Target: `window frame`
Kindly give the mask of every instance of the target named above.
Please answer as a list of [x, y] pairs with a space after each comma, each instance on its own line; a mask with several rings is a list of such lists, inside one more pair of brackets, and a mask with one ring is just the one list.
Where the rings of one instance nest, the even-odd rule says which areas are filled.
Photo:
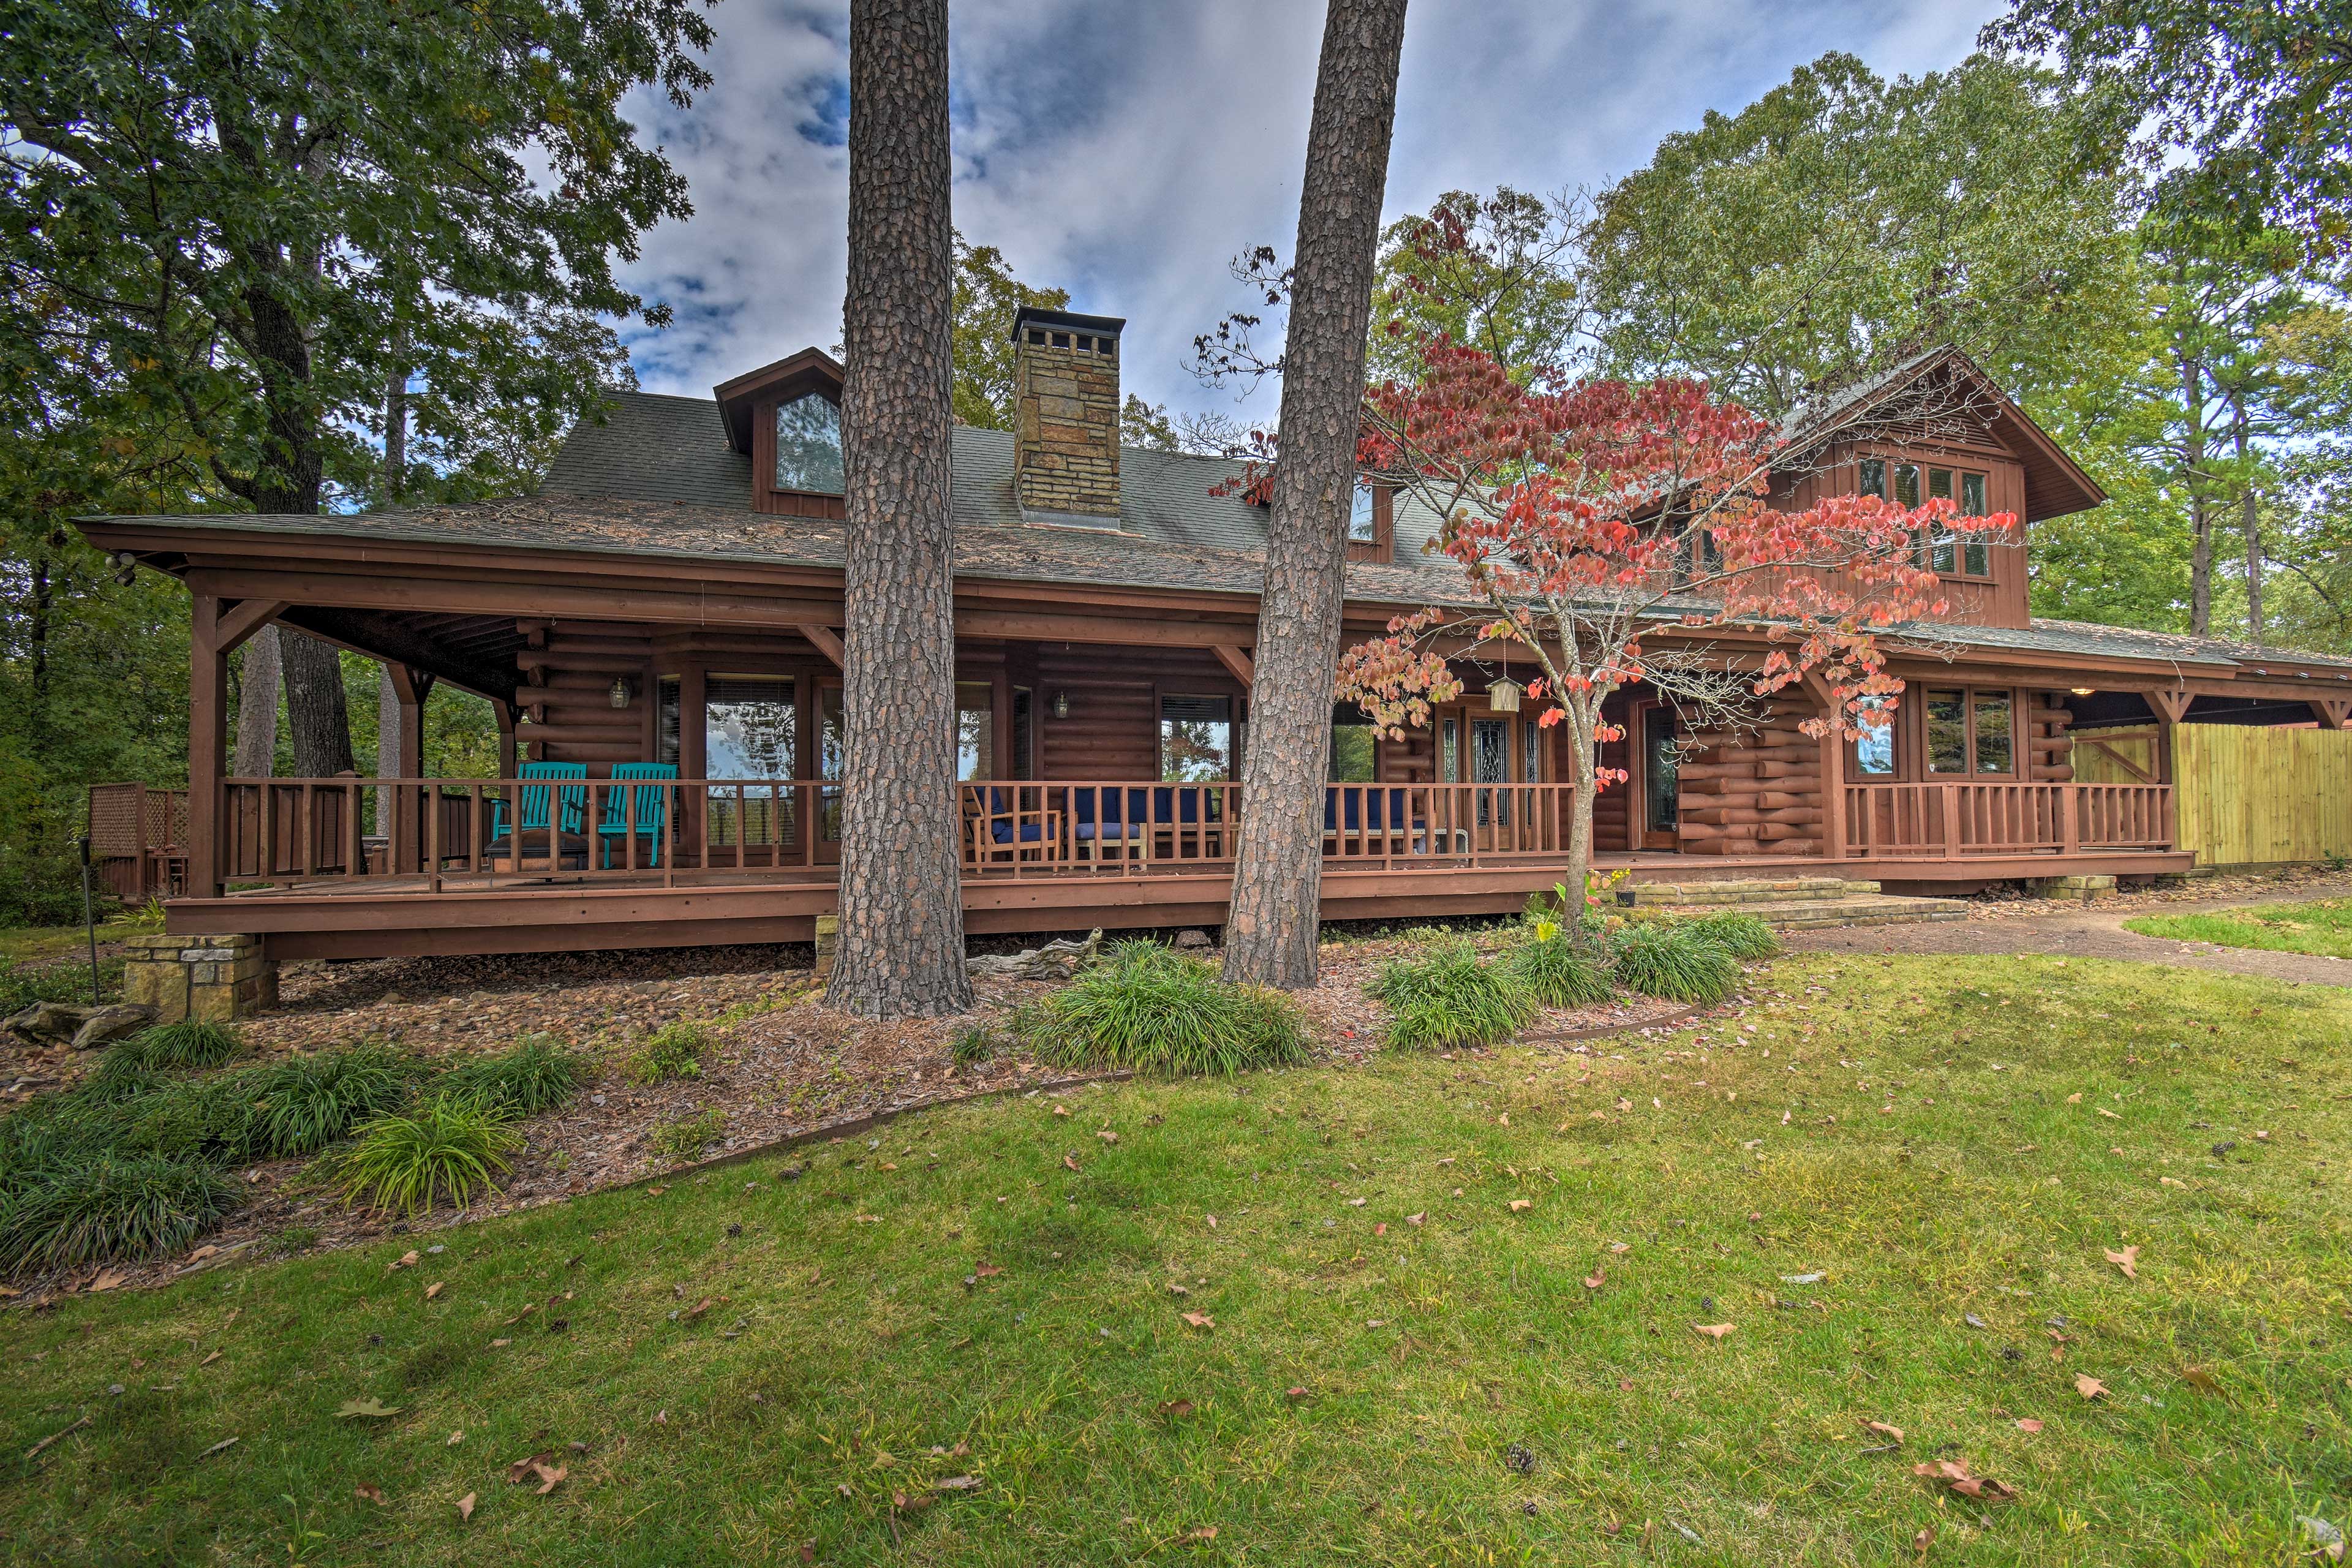
[[[1990, 469], [1965, 466], [1965, 460], [1928, 459], [1884, 452], [1856, 454], [1854, 492], [1916, 507], [1931, 499], [1951, 499], [1961, 508], [1960, 516], [1990, 516]], [[1958, 533], [1921, 531], [1915, 558], [1921, 569], [1933, 570], [1941, 579], [1987, 584], [1996, 581], [1991, 535], [1979, 533], [1962, 538]], [[1906, 473], [1914, 499], [1906, 502], [1900, 499]]]
[[[1239, 783], [1242, 715], [1240, 700], [1230, 693], [1223, 692], [1155, 689], [1153, 704], [1156, 783], [1164, 784]], [[1221, 779], [1171, 779], [1168, 774], [1166, 705], [1171, 700], [1210, 701], [1225, 703], [1227, 776]]]
[[[1347, 560], [1391, 563], [1394, 558], [1394, 486], [1378, 481], [1367, 476], [1358, 476], [1350, 499], [1350, 530], [1345, 544]], [[1361, 539], [1355, 537], [1352, 525], [1356, 495], [1369, 492], [1371, 537]]]
[[[1907, 682], [1891, 724], [1889, 741], [1894, 764], [1890, 773], [1868, 773], [1862, 768], [1858, 737], [1849, 737], [1843, 748], [1845, 782], [1859, 784], [1990, 782], [2028, 782], [2028, 743], [2023, 731], [2031, 704], [2026, 689], [1964, 681], [1929, 683], [1916, 679]], [[1956, 692], [1961, 700], [1962, 771], [1948, 772], [1929, 767], [1927, 724], [1930, 700]], [[2005, 770], [1990, 770], [1979, 765], [1979, 708], [1990, 700], [2008, 704], [2010, 760]]]

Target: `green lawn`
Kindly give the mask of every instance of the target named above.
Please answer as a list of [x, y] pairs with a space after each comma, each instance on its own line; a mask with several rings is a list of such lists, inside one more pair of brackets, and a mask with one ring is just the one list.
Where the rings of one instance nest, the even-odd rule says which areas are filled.
[[2333, 899], [2304, 903], [2270, 905], [2200, 914], [2136, 917], [2123, 921], [2125, 929], [2150, 936], [2208, 942], [2224, 946], [2262, 949], [2352, 959], [2352, 899]]
[[[0, 965], [54, 959], [86, 952], [87, 929], [79, 925], [47, 927], [0, 927]], [[100, 921], [96, 936], [101, 943], [120, 942], [128, 936], [152, 928], [134, 914]]]
[[[2352, 1523], [2351, 995], [2135, 964], [1817, 956], [1778, 963], [1749, 1040], [1528, 1051], [1099, 1090], [945, 1110], [849, 1142], [723, 1169], [354, 1252], [202, 1274], [163, 1292], [84, 1298], [6, 1323], [0, 1425], [12, 1447], [0, 1503], [11, 1560], [45, 1563], [691, 1564], [829, 1563], [2290, 1563], [2305, 1515]], [[1969, 1502], [1911, 1473], [1944, 1458], [2008, 1484], [2016, 1502]], [[566, 1476], [547, 1496], [506, 1471], [536, 1453]], [[87, 1414], [90, 1420], [28, 1463], [14, 1458]], [[2136, 1280], [2105, 1257], [2136, 1246]]]

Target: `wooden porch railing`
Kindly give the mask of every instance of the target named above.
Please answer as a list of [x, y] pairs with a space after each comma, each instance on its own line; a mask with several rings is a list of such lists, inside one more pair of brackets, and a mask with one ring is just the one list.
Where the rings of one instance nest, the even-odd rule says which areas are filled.
[[[215, 841], [217, 880], [243, 885], [419, 877], [436, 889], [446, 878], [641, 879], [657, 873], [665, 885], [736, 874], [817, 874], [837, 861], [842, 784], [820, 780], [429, 780], [341, 777], [329, 779], [226, 779]], [[963, 865], [974, 876], [1116, 876], [1232, 864], [1244, 812], [1237, 784], [995, 781], [957, 784]], [[1326, 786], [1323, 844], [1332, 863], [1370, 869], [1426, 863], [1471, 866], [1565, 856], [1570, 791], [1562, 784], [1360, 784]], [[389, 801], [389, 822], [370, 822]]]
[[1950, 859], [2129, 849], [2167, 850], [2174, 846], [2174, 797], [2168, 785], [2047, 783], [1933, 782], [1929, 783], [1848, 784], [1846, 788], [1846, 853], [1859, 858], [1911, 857]]
[[[216, 880], [229, 885], [402, 879], [436, 891], [452, 877], [476, 887], [506, 879], [703, 881], [741, 877], [824, 877], [837, 859], [843, 786], [835, 782], [783, 780], [409, 780], [351, 778], [225, 780], [215, 838]], [[964, 874], [976, 878], [1125, 877], [1231, 866], [1247, 811], [1241, 786], [1229, 783], [993, 781], [955, 784]], [[2168, 786], [1971, 782], [1846, 785], [1847, 857], [1963, 859], [2172, 847], [2172, 797]], [[1570, 792], [1567, 784], [1333, 784], [1324, 789], [1322, 838], [1327, 865], [1355, 870], [1544, 865], [1566, 859]], [[383, 799], [391, 820], [364, 831]]]

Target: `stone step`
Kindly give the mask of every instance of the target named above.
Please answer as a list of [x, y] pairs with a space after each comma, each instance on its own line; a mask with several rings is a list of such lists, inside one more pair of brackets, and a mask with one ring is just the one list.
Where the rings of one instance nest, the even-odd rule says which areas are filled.
[[1643, 882], [1619, 890], [1619, 902], [1639, 908], [1664, 906], [1778, 904], [1801, 900], [1828, 900], [1880, 893], [1878, 882], [1820, 877], [1777, 879], [1734, 879], [1690, 882]]
[[1700, 915], [1722, 913], [1753, 914], [1779, 931], [1957, 921], [1966, 919], [1965, 905], [1955, 900], [1890, 896], [1874, 892], [1836, 899], [1803, 898], [1736, 904], [1654, 904], [1643, 907], [1656, 913]]

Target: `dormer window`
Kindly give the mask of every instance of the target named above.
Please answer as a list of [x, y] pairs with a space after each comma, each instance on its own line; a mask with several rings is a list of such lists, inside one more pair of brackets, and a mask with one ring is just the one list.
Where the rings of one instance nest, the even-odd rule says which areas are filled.
[[775, 489], [838, 496], [845, 492], [845, 476], [839, 406], [819, 393], [809, 393], [775, 405]]
[[[1921, 505], [1923, 479], [1927, 500], [1956, 500], [1959, 516], [1987, 516], [1987, 476], [1982, 473], [1873, 458], [1859, 459], [1857, 492], [1891, 500], [1908, 510]], [[1990, 578], [1990, 537], [1980, 533], [1964, 537], [1947, 530], [1923, 533], [1917, 545], [1917, 565], [1946, 576]]]
[[1347, 559], [1385, 563], [1393, 562], [1393, 488], [1359, 476], [1352, 491], [1347, 538]]
[[1354, 485], [1348, 538], [1349, 542], [1370, 545], [1377, 542], [1373, 487], [1369, 481], [1360, 478]]

